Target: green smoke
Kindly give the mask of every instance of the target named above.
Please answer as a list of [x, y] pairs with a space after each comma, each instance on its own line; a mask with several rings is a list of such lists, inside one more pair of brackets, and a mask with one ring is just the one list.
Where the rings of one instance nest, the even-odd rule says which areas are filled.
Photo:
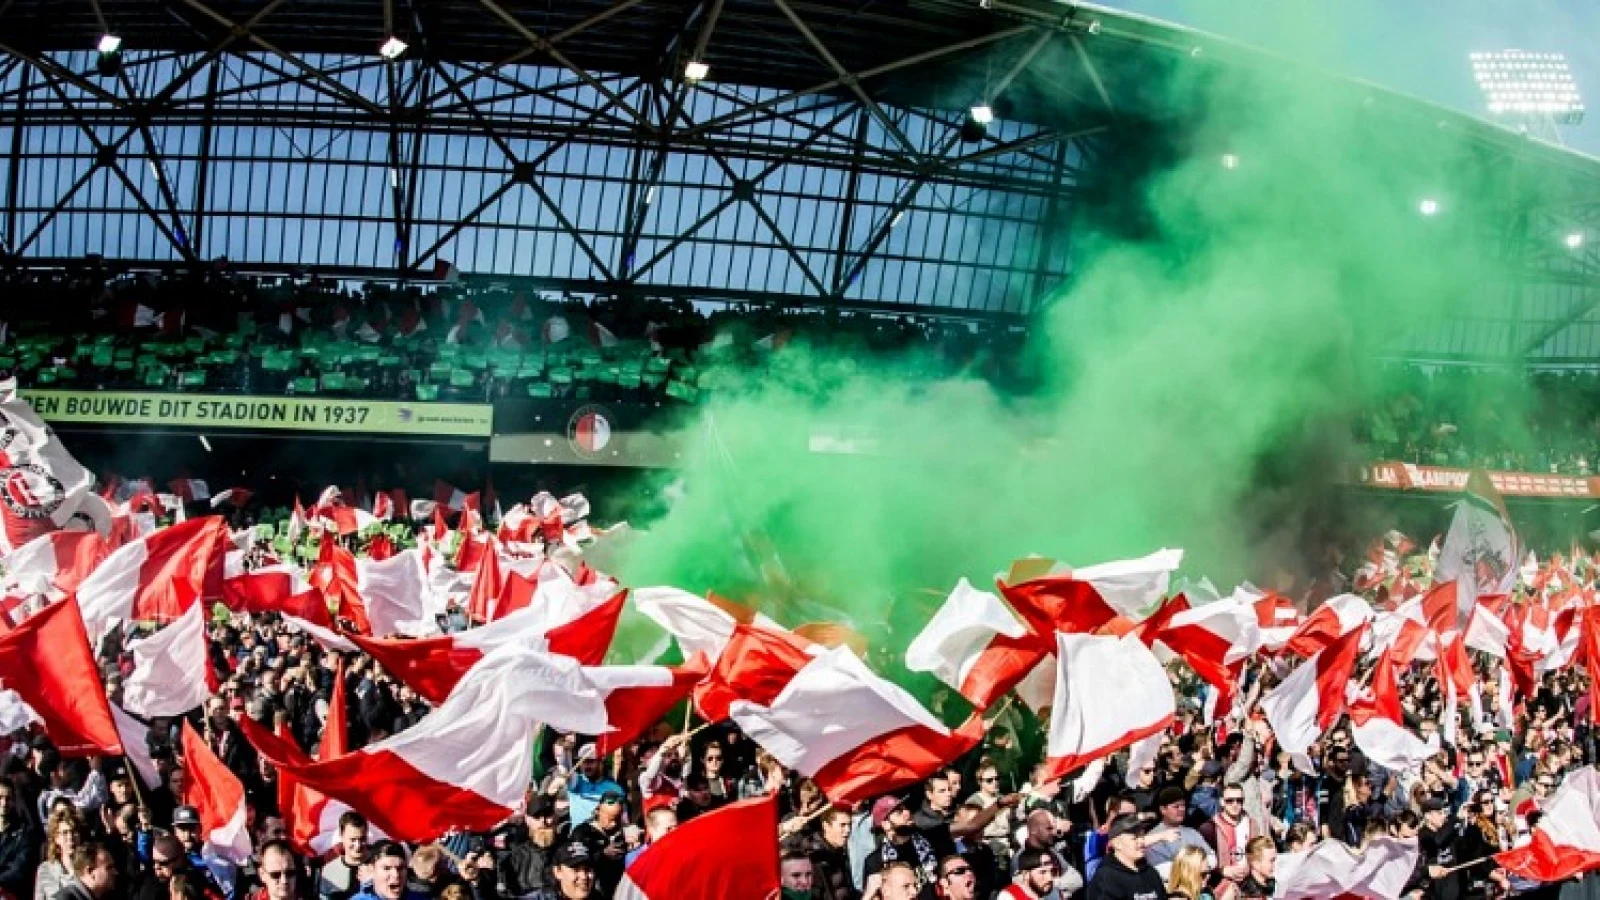
[[[916, 617], [963, 575], [982, 585], [1019, 555], [1040, 554], [1081, 565], [1178, 546], [1190, 551], [1184, 570], [1226, 585], [1243, 578], [1290, 583], [1314, 570], [1295, 537], [1315, 525], [1348, 463], [1350, 416], [1384, 392], [1386, 374], [1373, 357], [1501, 280], [1500, 263], [1477, 237], [1474, 224], [1498, 213], [1508, 197], [1490, 169], [1477, 165], [1462, 130], [1390, 112], [1347, 85], [1309, 73], [1197, 60], [1144, 87], [1164, 107], [1187, 111], [1181, 123], [1124, 121], [1108, 148], [1109, 170], [1076, 212], [1076, 272], [1034, 319], [1023, 360], [1032, 388], [1006, 395], [976, 377], [927, 378], [916, 354], [874, 365], [855, 348], [801, 346], [784, 349], [766, 367], [722, 373], [731, 384], [704, 403], [681, 474], [686, 495], [619, 562], [624, 582], [718, 591], [782, 613], [789, 623], [842, 616], [858, 626]], [[849, 455], [808, 451], [812, 428], [872, 438], [872, 452]], [[1419, 215], [1423, 197], [1437, 198], [1441, 215]]]

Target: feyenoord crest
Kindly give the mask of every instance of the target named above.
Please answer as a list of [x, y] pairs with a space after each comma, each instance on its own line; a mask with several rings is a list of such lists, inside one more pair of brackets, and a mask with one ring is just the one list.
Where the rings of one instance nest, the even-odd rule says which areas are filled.
[[595, 457], [601, 455], [611, 443], [613, 438], [613, 427], [611, 413], [602, 406], [591, 404], [579, 408], [570, 417], [567, 428], [568, 441], [576, 454], [586, 457]]
[[0, 469], [0, 500], [14, 516], [26, 519], [40, 519], [51, 515], [60, 507], [65, 498], [65, 487], [53, 474], [43, 467], [32, 463], [24, 463]]

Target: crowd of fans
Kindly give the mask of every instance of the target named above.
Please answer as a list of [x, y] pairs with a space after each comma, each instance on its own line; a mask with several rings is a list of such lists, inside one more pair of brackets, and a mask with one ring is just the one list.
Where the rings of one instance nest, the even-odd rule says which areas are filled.
[[[1275, 857], [1327, 839], [1360, 849], [1379, 836], [1418, 840], [1422, 856], [1404, 896], [1421, 900], [1555, 896], [1559, 886], [1520, 883], [1496, 868], [1490, 854], [1524, 843], [1563, 777], [1593, 759], [1589, 687], [1579, 668], [1553, 670], [1514, 714], [1515, 728], [1496, 727], [1499, 671], [1479, 666], [1486, 717], [1415, 771], [1388, 771], [1361, 756], [1347, 722], [1331, 728], [1310, 752], [1310, 773], [1278, 748], [1257, 702], [1283, 667], [1252, 662], [1239, 718], [1209, 724], [1180, 677], [1180, 712], [1155, 759], [1129, 772], [1126, 753], [1117, 754], [1098, 779], [1052, 778], [1020, 746], [1044, 727], [1018, 704], [1002, 707], [980, 748], [916, 786], [853, 809], [832, 807], [812, 783], [785, 769], [728, 721], [690, 730], [673, 715], [640, 740], [604, 756], [588, 736], [545, 732], [523, 812], [489, 833], [456, 833], [417, 848], [384, 840], [354, 811], [339, 819], [337, 842], [321, 854], [303, 854], [289, 844], [273, 767], [247, 742], [237, 723], [244, 716], [289, 736], [308, 752], [318, 745], [335, 693], [345, 695], [350, 747], [357, 748], [413, 727], [429, 706], [365, 655], [339, 656], [272, 615], [219, 618], [208, 633], [219, 689], [188, 720], [245, 787], [256, 853], [243, 869], [206, 854], [197, 810], [180, 805], [185, 775], [178, 720], [153, 719], [150, 748], [163, 783], [151, 790], [119, 759], [66, 759], [39, 733], [15, 732], [0, 764], [0, 889], [16, 900], [582, 900], [615, 897], [624, 872], [651, 842], [735, 799], [778, 794], [782, 817], [778, 840], [783, 900], [1060, 900], [1075, 896], [1098, 900], [1266, 898], [1274, 895]], [[1448, 701], [1425, 664], [1403, 678], [1405, 722], [1425, 737], [1439, 732]], [[102, 647], [103, 675], [111, 701], [118, 704], [131, 659], [116, 640]], [[894, 653], [874, 653], [875, 665], [893, 670]], [[452, 613], [438, 622], [448, 632], [466, 625]]]
[[700, 389], [716, 386], [707, 372], [715, 363], [751, 364], [791, 342], [817, 340], [853, 355], [910, 352], [919, 371], [974, 374], [1002, 382], [1011, 380], [1022, 332], [1010, 328], [934, 319], [641, 297], [578, 298], [497, 281], [355, 284], [311, 278], [243, 276], [223, 267], [181, 276], [111, 273], [90, 262], [71, 270], [22, 270], [0, 277], [0, 289], [12, 302], [8, 345], [0, 355], [0, 365], [35, 386], [278, 394], [484, 402], [506, 397], [576, 396], [611, 400], [695, 400]]

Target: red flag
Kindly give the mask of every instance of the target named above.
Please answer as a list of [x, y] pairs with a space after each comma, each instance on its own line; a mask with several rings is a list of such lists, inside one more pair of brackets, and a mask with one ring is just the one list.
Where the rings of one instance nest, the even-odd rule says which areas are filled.
[[0, 638], [0, 684], [14, 691], [38, 713], [52, 742], [67, 756], [122, 755], [123, 749], [88, 641], [84, 622], [77, 604], [70, 598], [51, 604]]
[[745, 700], [764, 705], [770, 704], [791, 680], [812, 659], [804, 643], [791, 634], [748, 624], [738, 624], [707, 679], [694, 688], [694, 703], [701, 716], [709, 721], [719, 721], [729, 717], [729, 705], [736, 700]]
[[201, 821], [201, 833], [208, 850], [239, 866], [250, 858], [251, 844], [246, 819], [245, 793], [242, 783], [217, 757], [186, 720], [183, 725], [181, 742], [186, 776], [181, 802], [198, 810]]
[[467, 612], [470, 619], [477, 623], [483, 623], [503, 617], [501, 598], [504, 582], [499, 563], [499, 553], [492, 537], [487, 537], [483, 554], [479, 557], [475, 576], [467, 603]]
[[597, 737], [597, 751], [604, 756], [633, 741], [655, 724], [677, 703], [686, 699], [694, 686], [705, 677], [711, 666], [704, 654], [695, 654], [686, 664], [677, 667], [631, 666], [600, 666], [587, 669], [586, 673], [592, 682], [605, 691], [605, 707], [612, 730]]
[[697, 900], [755, 900], [776, 896], [779, 891], [778, 842], [764, 838], [777, 833], [779, 819], [775, 794], [736, 802], [716, 811], [696, 817], [649, 846], [628, 868], [615, 895], [618, 900], [666, 900], [691, 897]]

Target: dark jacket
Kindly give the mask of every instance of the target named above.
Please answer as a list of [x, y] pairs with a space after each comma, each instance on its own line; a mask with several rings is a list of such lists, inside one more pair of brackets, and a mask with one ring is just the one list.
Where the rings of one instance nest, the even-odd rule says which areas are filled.
[[553, 848], [545, 848], [529, 842], [517, 846], [498, 860], [496, 867], [502, 895], [514, 900], [554, 886], [549, 870], [549, 859]]
[[818, 834], [808, 834], [798, 848], [809, 856], [813, 864], [814, 882], [814, 893], [822, 900], [855, 900], [860, 895], [854, 888], [848, 855], [844, 848], [831, 848]]
[[69, 879], [57, 894], [55, 900], [96, 900], [78, 878], [74, 877]]
[[23, 900], [32, 897], [34, 876], [38, 862], [37, 855], [41, 842], [33, 830], [24, 823], [19, 822], [12, 828], [0, 834], [0, 888]]
[[1094, 877], [1087, 887], [1086, 900], [1167, 900], [1168, 894], [1160, 876], [1153, 867], [1141, 861], [1137, 869], [1128, 867], [1112, 854], [1107, 854], [1098, 867]]

